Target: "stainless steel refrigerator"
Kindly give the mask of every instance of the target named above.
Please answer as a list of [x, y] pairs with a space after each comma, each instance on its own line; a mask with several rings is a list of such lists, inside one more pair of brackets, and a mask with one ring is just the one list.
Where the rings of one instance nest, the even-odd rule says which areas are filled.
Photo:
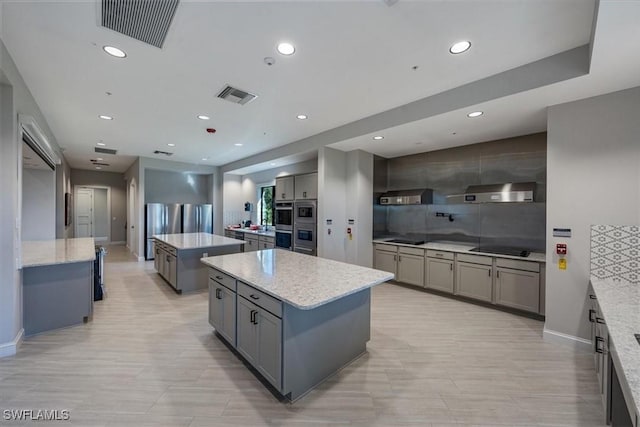
[[150, 203], [145, 205], [145, 237], [146, 241], [145, 252], [145, 257], [147, 260], [154, 259], [155, 252], [153, 235], [162, 234], [170, 234], [181, 233], [182, 219], [181, 204], [170, 204]]
[[212, 233], [212, 204], [184, 204], [182, 207], [182, 233], [195, 233], [197, 232]]

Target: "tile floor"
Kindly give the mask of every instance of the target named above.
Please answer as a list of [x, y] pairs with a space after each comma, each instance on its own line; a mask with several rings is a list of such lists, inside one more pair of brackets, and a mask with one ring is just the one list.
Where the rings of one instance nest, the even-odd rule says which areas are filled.
[[[26, 339], [16, 357], [0, 359], [0, 409], [69, 409], [71, 420], [55, 425], [110, 426], [322, 426], [602, 426], [603, 413], [591, 355], [541, 340], [541, 322], [391, 284], [375, 287], [372, 300], [372, 337], [366, 354], [295, 404], [280, 403], [215, 335], [207, 322], [207, 296], [205, 292], [177, 295], [153, 272], [153, 262], [136, 262], [123, 247], [110, 247], [106, 262], [107, 300], [96, 303], [93, 322]], [[0, 416], [0, 425], [34, 425], [7, 421]]]

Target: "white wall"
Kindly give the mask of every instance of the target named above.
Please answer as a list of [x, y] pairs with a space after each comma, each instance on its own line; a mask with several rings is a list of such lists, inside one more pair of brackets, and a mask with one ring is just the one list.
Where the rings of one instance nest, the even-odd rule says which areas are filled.
[[[223, 178], [223, 193], [222, 197], [223, 201], [223, 223], [225, 226], [233, 224], [237, 224], [245, 220], [249, 219], [250, 215], [248, 212], [244, 212], [245, 195], [243, 190], [242, 177], [243, 176], [226, 173]], [[223, 230], [218, 230], [216, 234], [223, 234]]]
[[22, 174], [22, 233], [21, 237], [23, 241], [32, 240], [51, 240], [56, 238], [56, 220], [55, 216], [56, 208], [56, 180], [55, 172], [51, 170], [29, 169], [23, 169]]
[[[321, 257], [341, 261], [346, 261], [346, 211], [347, 198], [345, 182], [347, 181], [347, 153], [330, 148], [325, 147], [319, 150], [318, 165], [318, 246], [317, 254]], [[329, 219], [332, 224], [326, 224]]]
[[[548, 111], [547, 210], [547, 242], [546, 331], [549, 336], [556, 332], [584, 340], [589, 340], [589, 325], [587, 318], [590, 236], [591, 224], [636, 225], [640, 223], [640, 87], [627, 90], [565, 104], [550, 107]], [[558, 270], [555, 244], [560, 242], [568, 243], [567, 271]], [[572, 238], [553, 238], [552, 231], [553, 227], [572, 228]]]
[[346, 239], [346, 262], [368, 267], [373, 267], [373, 247], [372, 243], [373, 223], [373, 154], [359, 150], [355, 150], [347, 153], [346, 214], [347, 221], [354, 218], [354, 225], [346, 224], [352, 228], [352, 239]]

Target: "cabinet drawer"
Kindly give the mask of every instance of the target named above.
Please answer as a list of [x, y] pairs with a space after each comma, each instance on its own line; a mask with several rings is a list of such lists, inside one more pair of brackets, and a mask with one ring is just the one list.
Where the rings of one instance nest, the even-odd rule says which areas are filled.
[[484, 256], [464, 254], [457, 254], [457, 261], [461, 262], [465, 262], [484, 265], [492, 265], [493, 258], [489, 256]]
[[223, 285], [231, 290], [235, 292], [236, 290], [236, 279], [231, 276], [216, 269], [210, 267], [209, 272], [209, 277], [213, 280]]
[[165, 245], [164, 248], [167, 252], [175, 256], [177, 256], [177, 249], [171, 246], [167, 245]]
[[274, 237], [266, 236], [260, 236], [260, 242], [263, 243], [273, 244], [275, 243], [275, 239]]
[[424, 256], [425, 252], [424, 249], [417, 248], [403, 247], [402, 246], [398, 248], [399, 253], [402, 254], [411, 255]]
[[267, 310], [277, 316], [282, 318], [282, 302], [279, 300], [257, 289], [252, 287], [241, 281], [237, 281], [238, 286], [237, 290], [238, 294], [255, 304]]
[[383, 251], [396, 253], [398, 248], [398, 246], [388, 244], [384, 244], [376, 243], [375, 245], [375, 249]]
[[452, 252], [439, 251], [431, 250], [427, 250], [426, 252], [426, 256], [428, 257], [442, 259], [453, 260], [454, 258], [454, 253]]
[[532, 262], [501, 258], [496, 258], [496, 266], [499, 267], [535, 272], [540, 272], [540, 264], [536, 262]]

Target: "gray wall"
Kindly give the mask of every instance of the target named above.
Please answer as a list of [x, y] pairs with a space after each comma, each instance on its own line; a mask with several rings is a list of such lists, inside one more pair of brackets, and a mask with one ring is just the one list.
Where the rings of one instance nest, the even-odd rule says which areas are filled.
[[[124, 174], [120, 173], [72, 169], [70, 174], [72, 186], [86, 186], [107, 187], [110, 189], [111, 203], [111, 209], [110, 216], [106, 218], [110, 221], [111, 230], [111, 242], [126, 242], [126, 230], [125, 226], [127, 219], [127, 185]], [[104, 236], [108, 235], [105, 232]]]
[[[419, 188], [430, 188], [434, 190], [434, 204], [428, 205], [383, 207], [374, 205], [374, 238], [389, 235], [400, 235], [427, 240], [449, 240], [467, 242], [474, 244], [494, 244], [524, 247], [543, 252], [545, 248], [546, 133], [530, 135], [482, 143], [384, 160], [379, 158], [374, 162], [376, 181], [376, 191], [374, 197], [379, 195], [386, 173], [387, 189], [392, 190]], [[536, 202], [523, 204], [446, 204], [446, 195], [462, 194], [468, 185], [533, 181], [537, 183]], [[453, 215], [454, 221], [449, 221], [448, 217], [436, 217], [437, 212]]]
[[189, 203], [200, 204], [211, 203], [211, 196], [210, 181], [206, 175], [193, 173], [168, 171], [149, 169], [145, 169], [145, 203]]
[[22, 174], [22, 233], [21, 237], [23, 241], [30, 240], [51, 240], [56, 238], [56, 220], [55, 216], [56, 208], [56, 193], [55, 172], [51, 170], [29, 169], [23, 169]]
[[[545, 329], [548, 335], [558, 333], [585, 340], [589, 340], [589, 324], [587, 320], [588, 286], [590, 271], [590, 228], [591, 224], [636, 225], [640, 224], [640, 87], [565, 104], [550, 107], [548, 111], [548, 177], [546, 317]], [[558, 270], [554, 244], [561, 242], [568, 244], [567, 270]], [[573, 236], [567, 239], [553, 238], [552, 227], [572, 228]]]

